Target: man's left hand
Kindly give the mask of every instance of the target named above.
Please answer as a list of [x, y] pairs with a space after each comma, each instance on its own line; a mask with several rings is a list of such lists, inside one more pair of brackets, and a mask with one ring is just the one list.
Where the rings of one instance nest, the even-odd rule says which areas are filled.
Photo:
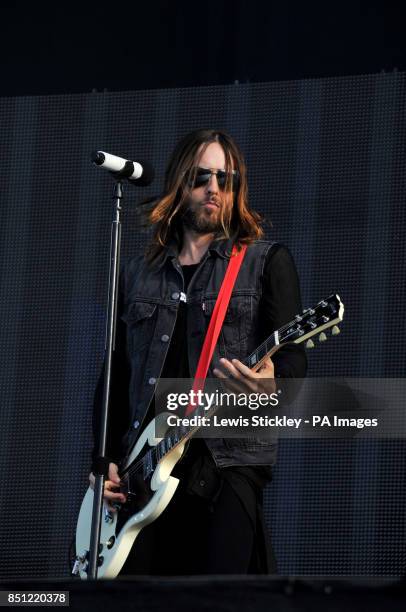
[[229, 382], [234, 381], [239, 383], [237, 388], [242, 388], [244, 393], [248, 391], [258, 393], [265, 392], [270, 394], [276, 392], [276, 386], [274, 378], [274, 364], [269, 356], [259, 370], [255, 372], [249, 368], [240, 361], [236, 359], [229, 360], [221, 357], [220, 362], [227, 372], [227, 374], [216, 368], [213, 371], [214, 375], [219, 378], [228, 380]]

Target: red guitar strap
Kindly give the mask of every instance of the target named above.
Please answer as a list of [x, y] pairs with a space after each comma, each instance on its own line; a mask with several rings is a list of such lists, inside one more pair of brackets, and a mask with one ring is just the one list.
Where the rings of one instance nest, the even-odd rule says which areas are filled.
[[[193, 384], [193, 391], [197, 392], [203, 389], [208, 370], [225, 316], [228, 306], [233, 288], [246, 252], [247, 246], [244, 244], [239, 252], [234, 244], [229, 262], [213, 311], [200, 356]], [[189, 404], [186, 411], [186, 415], [190, 414], [196, 406]]]

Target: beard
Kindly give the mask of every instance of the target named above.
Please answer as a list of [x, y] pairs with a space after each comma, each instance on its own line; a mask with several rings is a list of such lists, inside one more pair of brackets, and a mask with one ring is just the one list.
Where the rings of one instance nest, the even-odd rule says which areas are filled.
[[199, 206], [196, 208], [189, 205], [183, 215], [182, 220], [184, 226], [198, 234], [204, 234], [221, 232], [223, 229], [220, 218], [220, 209], [214, 210], [210, 214], [205, 210], [204, 206]]

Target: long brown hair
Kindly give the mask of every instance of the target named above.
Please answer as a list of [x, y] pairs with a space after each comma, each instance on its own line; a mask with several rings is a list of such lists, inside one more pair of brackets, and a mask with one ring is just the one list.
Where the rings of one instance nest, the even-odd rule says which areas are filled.
[[[183, 204], [190, 193], [191, 174], [196, 166], [197, 159], [209, 144], [215, 142], [220, 144], [225, 154], [226, 164], [226, 171], [230, 178], [232, 169], [237, 171], [239, 178], [237, 189], [233, 195], [234, 199], [231, 213], [226, 218], [222, 216], [222, 234], [218, 238], [232, 238], [235, 243], [239, 245], [251, 243], [264, 235], [262, 227], [263, 219], [258, 213], [250, 209], [248, 202], [248, 194], [245, 161], [239, 148], [230, 135], [223, 130], [205, 129], [199, 129], [187, 134], [178, 142], [168, 163], [165, 175], [164, 190], [158, 200], [154, 199], [154, 204], [144, 211], [148, 225], [152, 225], [153, 231], [152, 241], [147, 251], [147, 256], [150, 261], [155, 260], [169, 243], [174, 240], [181, 248], [182, 232], [181, 218], [183, 211]], [[231, 177], [225, 186], [226, 193], [232, 190]]]

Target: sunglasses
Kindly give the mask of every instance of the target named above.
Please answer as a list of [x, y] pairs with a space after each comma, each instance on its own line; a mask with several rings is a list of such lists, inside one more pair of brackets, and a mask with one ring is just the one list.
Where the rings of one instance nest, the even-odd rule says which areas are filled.
[[237, 171], [227, 172], [220, 170], [212, 171], [214, 170], [199, 167], [191, 170], [191, 178], [190, 185], [192, 189], [206, 185], [210, 180], [212, 175], [216, 176], [219, 188], [223, 191], [225, 189], [227, 184], [230, 183], [233, 191], [237, 190], [239, 182], [239, 175]]

